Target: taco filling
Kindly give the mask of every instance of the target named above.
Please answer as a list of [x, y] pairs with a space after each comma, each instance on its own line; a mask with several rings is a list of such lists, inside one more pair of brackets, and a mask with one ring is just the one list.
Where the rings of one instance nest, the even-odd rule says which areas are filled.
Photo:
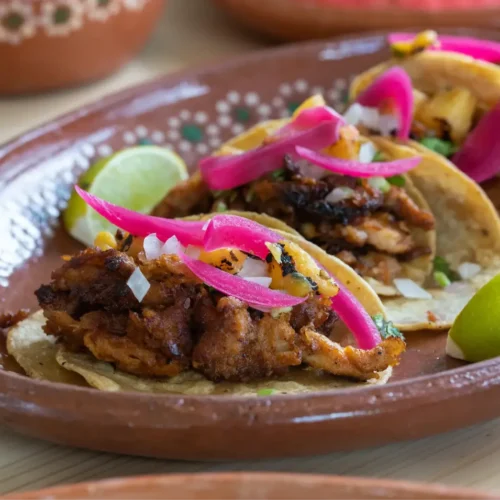
[[[102, 247], [90, 248], [74, 256], [52, 274], [52, 281], [35, 292], [46, 319], [45, 332], [56, 337], [65, 350], [89, 353], [96, 359], [114, 364], [121, 371], [143, 377], [172, 377], [192, 369], [212, 381], [248, 382], [282, 375], [292, 367], [303, 366], [340, 376], [363, 381], [379, 377], [379, 373], [396, 364], [406, 344], [396, 335], [382, 340], [375, 324], [353, 297], [295, 243], [255, 223], [231, 215], [207, 222], [183, 223], [186, 230], [164, 240], [152, 234], [135, 236], [118, 231], [116, 238], [100, 235], [95, 242]], [[352, 332], [359, 342], [358, 348], [347, 345], [342, 340], [339, 317], [357, 325]], [[252, 241], [235, 244], [234, 239], [237, 232], [254, 235]], [[98, 200], [109, 211], [114, 206]], [[155, 218], [134, 214], [146, 221]], [[346, 316], [346, 299], [350, 305]]]
[[[217, 165], [204, 169], [201, 164], [201, 175], [195, 175], [172, 190], [153, 213], [165, 218], [182, 217], [195, 214], [233, 210], [263, 213], [280, 220], [309, 240], [355, 269], [361, 276], [371, 278], [388, 286], [396, 278], [407, 275], [405, 268], [423, 257], [432, 260], [433, 250], [431, 240], [417, 235], [431, 232], [434, 227], [434, 217], [420, 198], [415, 193], [415, 189], [405, 175], [382, 176], [374, 169], [373, 174], [360, 176], [354, 171], [349, 175], [335, 173], [320, 165], [321, 161], [301, 157], [305, 151], [299, 151], [276, 158], [267, 171], [251, 180], [239, 178], [241, 170], [252, 169], [253, 164], [244, 165], [244, 154], [240, 152], [230, 156], [241, 164], [228, 174], [230, 189], [212, 189], [219, 179], [212, 169], [218, 169]], [[361, 137], [354, 127], [341, 125], [337, 139], [327, 149], [328, 158], [336, 158], [344, 165], [358, 164], [361, 169], [390, 161], [390, 157], [377, 150], [373, 143]], [[214, 159], [224, 162], [227, 157], [215, 155]], [[259, 150], [265, 150], [265, 143]]]
[[[350, 122], [371, 133], [397, 137], [403, 140], [411, 139], [449, 159], [476, 182], [482, 182], [494, 176], [500, 170], [500, 166], [496, 160], [497, 139], [494, 131], [500, 115], [500, 69], [491, 60], [493, 52], [492, 42], [456, 37], [439, 37], [434, 31], [425, 31], [413, 37], [396, 33], [388, 37], [394, 58], [363, 73], [354, 79], [349, 92], [353, 103], [348, 112]], [[500, 51], [496, 45], [494, 52], [497, 58]]]

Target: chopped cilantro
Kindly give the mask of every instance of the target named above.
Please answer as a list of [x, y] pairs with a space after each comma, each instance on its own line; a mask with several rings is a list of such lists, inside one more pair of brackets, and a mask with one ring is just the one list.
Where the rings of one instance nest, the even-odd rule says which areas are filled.
[[252, 188], [249, 188], [245, 195], [245, 202], [247, 203], [251, 203], [253, 199], [254, 195]]
[[228, 210], [228, 208], [227, 204], [223, 201], [219, 201], [216, 206], [216, 211], [219, 212], [224, 212]]
[[372, 318], [382, 338], [385, 339], [393, 337], [398, 338], [404, 340], [402, 333], [394, 326], [392, 322], [385, 319], [382, 314], [377, 314]]
[[285, 169], [280, 169], [273, 172], [272, 171], [271, 177], [275, 180], [280, 181], [284, 181], [285, 179]]
[[433, 263], [433, 268], [434, 272], [439, 272], [444, 274], [451, 282], [456, 281], [460, 281], [461, 277], [457, 272], [451, 269], [449, 263], [444, 258], [440, 256], [435, 256]]
[[397, 175], [387, 178], [387, 181], [392, 185], [396, 186], [401, 187], [405, 186], [405, 179], [403, 176], [399, 175]]
[[257, 393], [258, 396], [268, 396], [272, 395], [276, 393], [276, 390], [275, 390], [271, 388], [264, 388], [257, 391]]
[[433, 274], [434, 281], [435, 281], [437, 285], [443, 288], [449, 285], [451, 282], [447, 275], [444, 273], [440, 271], [435, 271]]
[[138, 140], [138, 145], [143, 146], [149, 145], [153, 145], [154, 143], [150, 139], [146, 138], [142, 138]]
[[456, 152], [458, 148], [450, 141], [445, 140], [434, 137], [427, 137], [420, 140], [419, 142], [426, 147], [439, 154], [446, 157], [450, 157]]
[[377, 151], [374, 156], [372, 160], [372, 162], [381, 162], [385, 161], [384, 158], [383, 154], [381, 151]]

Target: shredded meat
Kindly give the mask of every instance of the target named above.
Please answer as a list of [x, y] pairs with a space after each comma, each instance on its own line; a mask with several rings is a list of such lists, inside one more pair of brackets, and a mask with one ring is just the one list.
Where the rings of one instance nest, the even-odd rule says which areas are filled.
[[[363, 276], [379, 279], [381, 275], [385, 275], [385, 283], [390, 283], [401, 269], [401, 265], [395, 266], [391, 261], [407, 262], [431, 252], [430, 248], [417, 245], [412, 235], [413, 229], [431, 230], [434, 226], [434, 218], [431, 213], [418, 207], [403, 188], [392, 185], [386, 194], [374, 188], [368, 181], [332, 174], [318, 180], [307, 176], [309, 166], [297, 163], [285, 156], [284, 169], [233, 190], [215, 193], [207, 191], [200, 176], [194, 177], [172, 191], [155, 210], [154, 214], [163, 217], [177, 217], [200, 212], [219, 211], [222, 203], [223, 208], [261, 212], [282, 220], [328, 252], [342, 259], [347, 255], [349, 261], [345, 261]], [[327, 201], [328, 194], [338, 187], [347, 187], [353, 190], [351, 197], [334, 203]], [[387, 258], [388, 262], [384, 267], [384, 272], [365, 265], [362, 258], [369, 253], [377, 255], [378, 262]], [[198, 202], [192, 201], [199, 195]]]
[[[200, 282], [175, 255], [164, 255], [155, 260], [145, 261], [142, 253], [132, 256], [117, 250], [87, 249], [74, 257], [53, 273], [51, 283], [40, 287], [36, 293], [47, 320], [45, 331], [54, 335], [70, 349], [90, 353], [97, 359], [115, 364], [120, 370], [141, 376], [173, 376], [190, 368], [197, 370], [213, 381], [249, 381], [281, 375], [291, 367], [307, 364], [334, 374], [364, 380], [397, 362], [397, 356], [382, 355], [372, 356], [343, 347], [333, 342], [337, 318], [330, 306], [330, 301], [312, 292], [305, 302], [278, 316], [257, 311], [235, 298], [222, 295]], [[127, 285], [128, 278], [138, 266], [151, 285], [143, 300], [139, 303]]]

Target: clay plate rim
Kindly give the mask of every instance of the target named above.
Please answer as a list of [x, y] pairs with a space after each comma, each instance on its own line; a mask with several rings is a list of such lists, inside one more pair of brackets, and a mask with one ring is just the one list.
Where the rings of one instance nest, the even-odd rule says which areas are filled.
[[[112, 407], [114, 411], [107, 411], [107, 424], [123, 424], [123, 419], [138, 427], [146, 425], [139, 409], [150, 410], [156, 408], [169, 409], [168, 413], [148, 411], [147, 426], [161, 428], [185, 428], [190, 426], [219, 427], [224, 420], [246, 426], [257, 420], [259, 424], [299, 423], [311, 423], [391, 413], [418, 406], [427, 406], [449, 400], [460, 400], [473, 393], [486, 395], [500, 388], [500, 358], [449, 370], [445, 372], [416, 377], [382, 386], [321, 393], [250, 398], [235, 396], [195, 396], [130, 393], [107, 393], [92, 389], [34, 380], [8, 371], [0, 371], [0, 407], [17, 411], [26, 410], [27, 404], [32, 415], [52, 416], [57, 412], [58, 418], [85, 419], [86, 423], [101, 421], [103, 412], [100, 404]], [[116, 93], [61, 116], [15, 138], [0, 148], [0, 160], [4, 165], [15, 161], [21, 171], [31, 167], [24, 154], [29, 151], [31, 141], [48, 133], [55, 132], [61, 126], [110, 108], [137, 95], [145, 93], [161, 84], [166, 85], [187, 77], [194, 79], [201, 75], [220, 73], [252, 61], [290, 55], [298, 49], [306, 51], [340, 41], [375, 39], [387, 35], [386, 30], [333, 38], [328, 40], [297, 43], [281, 47], [254, 52], [215, 66], [211, 64], [199, 70], [184, 70]], [[480, 33], [486, 37], [498, 38], [498, 33], [492, 30], [472, 30], [468, 32]], [[72, 399], [85, 409], [85, 416], [75, 414], [72, 404], [68, 404]], [[500, 409], [491, 408], [483, 412], [483, 420], [497, 415]], [[459, 426], [450, 419], [449, 429]], [[462, 30], [442, 30], [448, 32], [466, 32]], [[469, 423], [480, 419], [468, 418]], [[59, 147], [67, 148], [67, 142]], [[34, 400], [44, 401], [38, 405]]]
[[8, 498], [21, 500], [50, 498], [55, 500], [69, 498], [89, 499], [94, 498], [137, 498], [141, 495], [149, 495], [145, 498], [182, 498], [213, 499], [234, 498], [231, 494], [243, 499], [266, 498], [305, 498], [304, 493], [309, 498], [402, 498], [422, 499], [427, 498], [483, 499], [498, 498], [495, 494], [464, 488], [451, 487], [443, 485], [346, 476], [347, 477], [310, 474], [276, 473], [246, 473], [211, 473], [139, 476], [127, 478], [119, 478], [54, 487], [32, 492], [25, 492], [8, 496]]

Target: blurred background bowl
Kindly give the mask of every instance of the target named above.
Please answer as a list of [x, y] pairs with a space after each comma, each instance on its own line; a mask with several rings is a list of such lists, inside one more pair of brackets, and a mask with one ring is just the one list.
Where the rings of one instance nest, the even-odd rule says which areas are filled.
[[116, 70], [131, 59], [146, 43], [165, 5], [165, 0], [0, 0], [0, 94], [23, 94], [73, 86], [102, 78]]
[[498, 27], [500, 23], [500, 0], [212, 0], [243, 25], [278, 40], [289, 41], [322, 38], [345, 33], [373, 30], [399, 30], [415, 26], [436, 27]]

